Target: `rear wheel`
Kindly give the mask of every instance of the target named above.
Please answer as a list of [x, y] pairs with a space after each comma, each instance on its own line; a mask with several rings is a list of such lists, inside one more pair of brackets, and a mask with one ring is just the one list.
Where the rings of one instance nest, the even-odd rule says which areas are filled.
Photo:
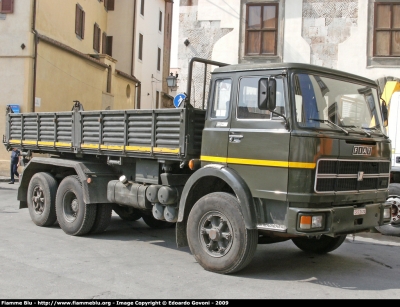
[[29, 183], [27, 195], [27, 203], [32, 221], [39, 226], [50, 226], [55, 223], [57, 218], [56, 215], [55, 203], [57, 188], [57, 182], [53, 176], [49, 173], [44, 172], [40, 172], [35, 174], [31, 179]]
[[110, 224], [111, 220], [112, 212], [112, 205], [107, 203], [103, 204], [99, 204], [97, 205], [95, 222], [94, 223], [90, 231], [91, 234], [95, 234], [100, 233], [105, 231]]
[[292, 239], [293, 243], [300, 249], [306, 252], [319, 254], [323, 254], [328, 253], [336, 249], [343, 243], [346, 238], [346, 235], [342, 235], [335, 237], [331, 237], [323, 235], [319, 238], [312, 238], [300, 237]]
[[87, 234], [92, 228], [94, 224], [96, 216], [96, 204], [85, 204], [83, 198], [83, 192], [81, 184], [77, 176], [68, 176], [62, 180], [59, 186], [56, 197], [56, 210], [58, 223], [65, 233], [76, 236]]
[[396, 236], [400, 235], [400, 183], [391, 183], [389, 186], [389, 196], [387, 201], [391, 203], [391, 220], [389, 225], [379, 226], [375, 227], [376, 230], [382, 234], [387, 235]]
[[187, 236], [190, 249], [195, 258], [202, 267], [209, 271], [225, 274], [233, 273], [242, 269], [248, 265], [252, 259], [257, 248], [258, 234], [257, 229], [246, 229], [245, 222], [240, 207], [240, 205], [236, 197], [228, 193], [216, 192], [207, 195], [198, 200], [190, 212], [187, 224]]
[[125, 206], [121, 206], [117, 204], [113, 204], [112, 207], [112, 208], [117, 215], [119, 215], [120, 218], [127, 221], [135, 221], [141, 218], [142, 216], [140, 210], [130, 207]]

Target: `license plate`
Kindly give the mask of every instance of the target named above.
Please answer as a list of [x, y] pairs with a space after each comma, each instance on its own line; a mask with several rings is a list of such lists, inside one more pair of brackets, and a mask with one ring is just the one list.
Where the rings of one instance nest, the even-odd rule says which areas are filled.
[[354, 215], [362, 215], [366, 214], [366, 209], [364, 208], [362, 209], [354, 209]]

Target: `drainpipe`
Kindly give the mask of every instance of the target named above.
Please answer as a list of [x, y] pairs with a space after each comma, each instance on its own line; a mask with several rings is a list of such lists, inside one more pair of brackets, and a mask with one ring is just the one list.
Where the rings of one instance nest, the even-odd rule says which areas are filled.
[[135, 37], [136, 19], [136, 0], [134, 0], [133, 20], [132, 27], [132, 43], [131, 60], [131, 76], [135, 77], [134, 76], [134, 63], [135, 45]]
[[36, 83], [37, 63], [37, 51], [38, 39], [36, 31], [36, 14], [37, 0], [33, 0], [33, 8], [32, 31], [34, 35], [34, 53], [33, 82], [32, 87], [33, 85], [33, 89], [32, 91], [33, 95], [32, 99], [31, 112], [35, 112], [35, 105], [36, 87]]
[[[136, 17], [136, 11], [137, 1], [135, 0], [134, 1], [133, 19], [132, 26], [132, 41], [131, 60], [131, 76], [134, 77], [135, 57], [135, 45]], [[136, 96], [135, 98], [136, 102], [135, 103], [135, 107], [140, 110], [140, 98], [141, 86], [141, 82], [137, 83], [135, 88], [136, 88], [135, 92]]]

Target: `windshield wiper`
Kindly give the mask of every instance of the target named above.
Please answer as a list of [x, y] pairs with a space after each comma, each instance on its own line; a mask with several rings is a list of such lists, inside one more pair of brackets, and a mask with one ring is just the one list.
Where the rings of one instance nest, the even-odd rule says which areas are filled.
[[312, 120], [322, 122], [326, 123], [324, 122], [326, 122], [338, 128], [344, 132], [347, 134], [345, 135], [349, 135], [349, 132], [345, 129], [331, 121], [327, 119], [309, 119]]
[[378, 128], [379, 126], [380, 129], [380, 125], [377, 125], [377, 126], [371, 127], [363, 127], [362, 129], [368, 130], [372, 130], [379, 133], [379, 135], [380, 135], [386, 138], [386, 139], [390, 138], [379, 129]]
[[369, 137], [371, 137], [371, 133], [365, 130], [366, 128], [354, 126], [355, 125], [344, 125], [341, 127], [348, 128], [357, 128], [362, 129], [365, 134]]

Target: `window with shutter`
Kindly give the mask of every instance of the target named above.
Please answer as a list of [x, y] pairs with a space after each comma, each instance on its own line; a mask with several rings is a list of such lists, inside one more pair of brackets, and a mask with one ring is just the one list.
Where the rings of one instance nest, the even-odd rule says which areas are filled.
[[101, 34], [101, 30], [98, 24], [96, 22], [94, 25], [93, 43], [93, 49], [98, 52], [100, 52], [100, 44]]
[[114, 11], [115, 1], [116, 0], [107, 0], [107, 10], [112, 11]]
[[162, 13], [160, 10], [159, 15], [159, 30], [161, 33], [162, 29]]
[[374, 12], [374, 29], [373, 52], [373, 56], [380, 57], [400, 57], [400, 2], [376, 2]]
[[144, 15], [144, 0], [141, 0], [140, 13], [143, 17]]
[[107, 47], [106, 52], [107, 55], [112, 56], [113, 39], [113, 36], [107, 36], [106, 39], [107, 39], [106, 46]]
[[104, 0], [104, 6], [106, 10], [108, 10], [113, 11], [114, 9], [115, 4], [115, 0]]
[[161, 50], [162, 49], [158, 48], [158, 52], [157, 65], [157, 70], [160, 71], [161, 63]]
[[160, 92], [158, 91], [156, 91], [156, 109], [159, 109]]
[[14, 5], [14, 0], [1, 0], [0, 5], [0, 13], [7, 14], [13, 13]]
[[277, 54], [278, 22], [278, 3], [269, 3], [267, 4], [248, 4], [246, 7], [246, 25], [245, 48], [245, 55], [264, 55], [269, 56]]
[[104, 32], [103, 31], [102, 38], [102, 54], [107, 54], [107, 34]]
[[143, 35], [141, 34], [139, 34], [139, 40], [138, 49], [139, 47], [138, 54], [138, 59], [141, 60], [142, 60], [143, 43]]
[[84, 38], [85, 24], [85, 13], [82, 8], [79, 4], [76, 4], [76, 8], [75, 25], [75, 32], [77, 36], [83, 39]]

